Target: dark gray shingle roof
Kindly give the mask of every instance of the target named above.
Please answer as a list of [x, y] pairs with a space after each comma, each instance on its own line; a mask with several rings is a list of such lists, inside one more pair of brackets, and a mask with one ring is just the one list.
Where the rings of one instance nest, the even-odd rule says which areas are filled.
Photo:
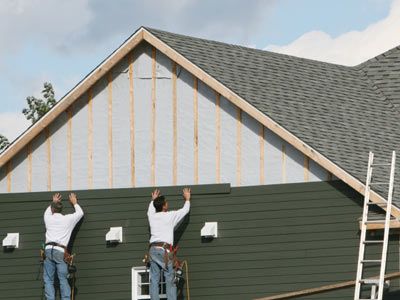
[[[175, 34], [149, 28], [145, 28], [151, 33], [251, 104], [283, 127], [355, 177], [364, 183], [369, 151], [374, 151], [377, 158], [389, 161], [391, 150], [399, 150], [400, 142], [400, 133], [399, 116], [387, 96], [393, 88], [380, 91], [377, 77], [372, 76], [374, 68], [371, 63], [369, 74], [361, 67], [349, 67], [321, 62], [280, 54], [207, 40]], [[400, 188], [395, 195], [396, 203], [400, 208]], [[399, 59], [396, 55], [396, 71], [400, 68]], [[386, 70], [380, 76], [387, 76]], [[392, 68], [386, 65], [385, 70]], [[400, 96], [397, 103], [400, 105]]]

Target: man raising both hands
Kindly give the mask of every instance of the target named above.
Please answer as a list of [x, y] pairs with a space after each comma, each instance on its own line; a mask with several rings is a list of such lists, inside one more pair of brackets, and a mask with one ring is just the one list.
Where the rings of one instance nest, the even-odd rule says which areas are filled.
[[161, 269], [163, 269], [165, 278], [167, 297], [168, 300], [177, 300], [177, 289], [174, 280], [174, 272], [171, 249], [173, 245], [175, 228], [189, 211], [190, 207], [191, 190], [188, 187], [183, 190], [183, 197], [185, 201], [184, 206], [180, 209], [176, 211], [168, 211], [168, 203], [164, 196], [161, 196], [158, 189], [154, 190], [152, 194], [152, 200], [148, 208], [148, 217], [151, 234], [149, 255], [150, 253], [150, 295], [152, 300], [159, 300], [159, 286]]
[[84, 213], [78, 203], [76, 195], [72, 192], [69, 196], [69, 200], [75, 211], [74, 213], [65, 215], [61, 214], [63, 206], [61, 202], [61, 195], [58, 193], [53, 195], [53, 200], [51, 204], [46, 210], [44, 214], [44, 219], [46, 230], [46, 241], [45, 254], [46, 258], [44, 262], [44, 272], [43, 272], [45, 288], [45, 295], [47, 300], [54, 300], [55, 298], [54, 280], [56, 271], [60, 284], [61, 300], [70, 300], [71, 292], [67, 277], [68, 273], [68, 267], [64, 259], [64, 254], [67, 250], [67, 248], [73, 229], [82, 217]]

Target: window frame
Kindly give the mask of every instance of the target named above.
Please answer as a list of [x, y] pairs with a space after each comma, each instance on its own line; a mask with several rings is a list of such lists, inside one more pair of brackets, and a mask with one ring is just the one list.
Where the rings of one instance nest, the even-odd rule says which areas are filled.
[[[131, 272], [131, 287], [132, 293], [131, 298], [132, 300], [136, 300], [151, 299], [150, 295], [141, 295], [141, 288], [140, 290], [141, 285], [149, 285], [150, 283], [143, 282], [139, 282], [138, 278], [142, 275], [141, 274], [149, 273], [149, 269], [144, 266], [140, 266], [138, 267], [132, 267]], [[165, 294], [160, 294], [160, 299], [167, 299], [167, 295]], [[150, 274], [148, 277], [150, 282]], [[163, 280], [164, 284], [166, 283]]]

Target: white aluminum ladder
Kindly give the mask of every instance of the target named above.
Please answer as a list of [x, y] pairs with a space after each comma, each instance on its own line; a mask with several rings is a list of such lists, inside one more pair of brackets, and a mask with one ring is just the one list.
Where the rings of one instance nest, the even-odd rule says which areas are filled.
[[[392, 199], [394, 181], [394, 177], [396, 153], [393, 150], [391, 162], [387, 163], [374, 163], [374, 154], [370, 151], [369, 156], [366, 183], [365, 188], [364, 203], [362, 219], [359, 252], [357, 272], [354, 300], [368, 300], [373, 299], [382, 300], [384, 287], [384, 279], [386, 267], [387, 252], [391, 217]], [[378, 203], [370, 201], [370, 187], [374, 185], [388, 186], [388, 193], [387, 202], [382, 202]], [[383, 240], [366, 240], [367, 224], [384, 224]], [[372, 177], [373, 169], [379, 167], [383, 167], [386, 166], [390, 166], [390, 173], [389, 182], [373, 182]], [[365, 259], [365, 250], [369, 245], [382, 244], [382, 253], [380, 259]], [[369, 220], [369, 207], [375, 205], [386, 209], [386, 215], [385, 219], [375, 220]], [[380, 264], [380, 272], [376, 279], [364, 279], [363, 276], [365, 266], [371, 265], [372, 264]], [[366, 287], [371, 288], [371, 292], [369, 298], [361, 297], [361, 288]]]

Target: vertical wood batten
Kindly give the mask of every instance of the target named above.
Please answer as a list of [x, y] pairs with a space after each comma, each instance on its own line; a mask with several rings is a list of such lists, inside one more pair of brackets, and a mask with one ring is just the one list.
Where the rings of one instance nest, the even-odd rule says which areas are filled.
[[216, 183], [220, 183], [221, 181], [221, 117], [220, 98], [220, 94], [216, 92]]
[[264, 125], [260, 123], [259, 139], [260, 147], [260, 183], [261, 185], [265, 184], [265, 161], [264, 157], [265, 147], [265, 143], [264, 139], [265, 129]]
[[310, 169], [310, 160], [308, 156], [304, 156], [304, 181], [307, 182], [309, 181]]
[[109, 187], [112, 188], [113, 186], [113, 144], [112, 125], [112, 103], [113, 99], [112, 84], [113, 79], [112, 72], [111, 70], [108, 74], [108, 179]]
[[28, 192], [31, 192], [32, 190], [32, 144], [30, 141], [27, 146], [27, 157], [28, 161], [27, 178], [27, 188]]
[[156, 182], [155, 181], [155, 162], [156, 156], [155, 158], [156, 152], [155, 154], [156, 148], [156, 48], [152, 46], [152, 78], [151, 99], [152, 103], [151, 112], [151, 185], [155, 186]]
[[[46, 127], [44, 131], [45, 131], [46, 142], [46, 146], [47, 166], [47, 190], [50, 191], [51, 191], [52, 187], [52, 173], [51, 154], [51, 142], [50, 131], [49, 127]], [[70, 152], [68, 147], [68, 156]]]
[[282, 183], [286, 183], [287, 181], [286, 167], [287, 163], [286, 146], [285, 144], [282, 144], [281, 150], [282, 154]]
[[129, 84], [130, 106], [130, 159], [131, 159], [130, 163], [131, 185], [133, 187], [135, 187], [136, 183], [135, 170], [135, 133], [134, 120], [135, 116], [134, 103], [134, 93], [133, 70], [133, 52], [131, 52], [128, 57], [129, 71]]
[[93, 88], [91, 87], [88, 91], [88, 188], [91, 189], [93, 188]]
[[7, 192], [11, 192], [11, 188], [12, 172], [12, 164], [11, 160], [9, 160], [6, 165], [6, 169], [7, 185]]
[[236, 109], [236, 159], [236, 185], [239, 186], [241, 185], [241, 142], [242, 112], [241, 110], [238, 106]]
[[199, 155], [198, 134], [198, 80], [195, 76], [194, 79], [194, 183], [198, 185], [199, 179], [199, 171], [198, 167], [199, 159]]
[[173, 119], [173, 168], [172, 173], [173, 181], [173, 185], [177, 185], [177, 162], [178, 158], [177, 147], [177, 66], [176, 62], [172, 62], [172, 97]]
[[67, 181], [68, 189], [71, 190], [72, 188], [72, 113], [73, 109], [72, 105], [68, 108], [67, 113]]

